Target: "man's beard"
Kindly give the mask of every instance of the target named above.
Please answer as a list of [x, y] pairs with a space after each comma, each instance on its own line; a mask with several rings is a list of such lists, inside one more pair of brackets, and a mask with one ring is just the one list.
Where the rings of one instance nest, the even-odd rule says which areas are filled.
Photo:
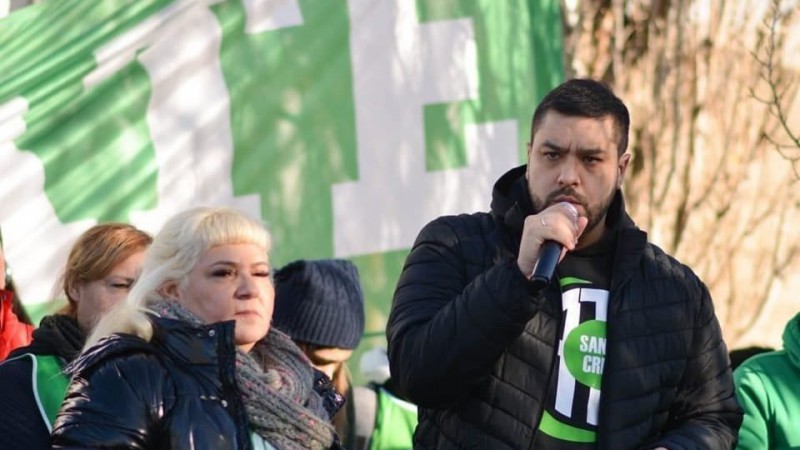
[[608, 210], [616, 194], [616, 189], [615, 187], [599, 206], [595, 208], [590, 208], [587, 199], [570, 188], [565, 188], [549, 193], [545, 201], [531, 192], [530, 196], [535, 213], [538, 213], [552, 205], [558, 203], [555, 199], [562, 197], [568, 197], [575, 200], [580, 207], [584, 210], [588, 222], [583, 234], [589, 233], [598, 225], [605, 220]]

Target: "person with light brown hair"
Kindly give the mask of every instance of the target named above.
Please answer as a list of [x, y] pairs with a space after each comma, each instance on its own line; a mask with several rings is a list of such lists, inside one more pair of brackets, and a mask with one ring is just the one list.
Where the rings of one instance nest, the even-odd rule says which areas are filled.
[[122, 223], [108, 223], [94, 226], [81, 235], [71, 249], [59, 284], [69, 303], [57, 313], [43, 318], [38, 329], [33, 332], [33, 340], [30, 345], [16, 349], [0, 367], [0, 441], [4, 449], [32, 450], [49, 447], [49, 437], [53, 422], [64, 397], [69, 380], [62, 369], [77, 356], [97, 321], [114, 305], [125, 298], [139, 274], [144, 254], [152, 239], [148, 234], [130, 225]]
[[100, 318], [113, 306], [127, 295], [140, 270], [145, 251], [152, 241], [152, 236], [127, 224], [113, 223], [95, 226], [84, 233], [78, 240], [71, 250], [60, 283], [68, 303], [60, 310], [59, 314], [74, 318], [82, 331], [88, 334]]

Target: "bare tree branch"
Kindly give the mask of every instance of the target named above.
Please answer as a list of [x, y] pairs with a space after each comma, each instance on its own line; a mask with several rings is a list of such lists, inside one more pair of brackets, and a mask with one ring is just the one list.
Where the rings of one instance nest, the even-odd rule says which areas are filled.
[[[767, 105], [771, 114], [776, 118], [786, 138], [790, 140], [790, 144], [780, 144], [778, 140], [768, 135], [766, 136], [781, 156], [792, 164], [792, 168], [796, 177], [800, 179], [800, 170], [797, 165], [800, 160], [800, 138], [791, 128], [788, 121], [788, 113], [784, 110], [783, 102], [795, 88], [794, 82], [786, 80], [787, 76], [776, 64], [781, 40], [779, 26], [786, 19], [786, 14], [781, 9], [781, 0], [772, 0], [770, 15], [764, 19], [764, 25], [767, 30], [767, 39], [763, 49], [764, 57], [755, 54], [755, 59], [761, 68], [760, 73], [761, 78], [768, 87], [769, 93], [766, 98], [756, 95], [755, 90], [751, 88], [751, 93], [754, 98]], [[795, 150], [794, 154], [789, 153], [789, 149]]]
[[589, 76], [606, 80], [627, 103], [631, 111], [630, 152], [634, 155], [624, 186], [631, 215], [656, 243], [695, 269], [712, 291], [726, 338], [733, 346], [744, 335], [753, 336], [758, 319], [769, 311], [767, 300], [780, 295], [785, 283], [775, 283], [781, 277], [800, 270], [800, 231], [790, 225], [800, 221], [800, 143], [791, 103], [798, 89], [781, 61], [787, 34], [800, 32], [800, 25], [788, 19], [792, 12], [781, 12], [774, 0], [771, 8], [760, 0], [589, 0], [576, 3], [574, 23], [566, 40], [570, 76]]

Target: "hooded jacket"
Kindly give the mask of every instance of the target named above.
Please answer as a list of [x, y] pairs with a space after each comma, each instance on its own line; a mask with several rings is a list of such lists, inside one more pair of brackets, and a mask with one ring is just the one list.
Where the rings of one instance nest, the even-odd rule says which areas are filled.
[[[415, 434], [415, 449], [473, 449], [514, 450], [532, 448], [547, 396], [556, 353], [561, 315], [561, 295], [557, 282], [542, 291], [535, 291], [517, 267], [516, 259], [525, 216], [533, 213], [525, 181], [525, 165], [507, 172], [495, 185], [490, 213], [440, 217], [424, 227], [410, 252], [397, 285], [387, 328], [391, 372], [401, 393], [420, 407], [420, 422]], [[733, 445], [742, 414], [736, 402], [726, 349], [707, 288], [690, 270], [647, 241], [645, 233], [637, 229], [625, 211], [621, 193], [617, 191], [605, 222], [617, 235], [608, 311], [607, 341], [596, 448], [618, 450], [663, 447], [674, 449], [729, 449]]]
[[760, 354], [745, 361], [734, 373], [738, 397], [744, 411], [744, 418], [739, 434], [738, 450], [786, 450], [800, 448], [800, 313], [787, 323], [783, 336], [783, 350]]
[[49, 440], [52, 423], [64, 397], [69, 380], [62, 372], [63, 367], [75, 358], [85, 341], [85, 334], [80, 330], [76, 320], [66, 315], [54, 315], [43, 318], [38, 329], [33, 332], [33, 340], [30, 345], [16, 349], [0, 367], [0, 437], [0, 448], [7, 450], [35, 450], [49, 448]]

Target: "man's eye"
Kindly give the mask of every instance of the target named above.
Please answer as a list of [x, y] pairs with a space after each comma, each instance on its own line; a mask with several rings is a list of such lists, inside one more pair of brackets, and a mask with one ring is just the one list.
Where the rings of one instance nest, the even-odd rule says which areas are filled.
[[545, 158], [549, 160], [553, 160], [558, 158], [559, 154], [556, 152], [545, 152], [544, 155]]
[[253, 276], [260, 277], [268, 277], [270, 276], [270, 272], [268, 271], [257, 271], [253, 273]]
[[131, 285], [131, 283], [113, 283], [112, 286], [113, 288], [118, 289], [130, 289]]

